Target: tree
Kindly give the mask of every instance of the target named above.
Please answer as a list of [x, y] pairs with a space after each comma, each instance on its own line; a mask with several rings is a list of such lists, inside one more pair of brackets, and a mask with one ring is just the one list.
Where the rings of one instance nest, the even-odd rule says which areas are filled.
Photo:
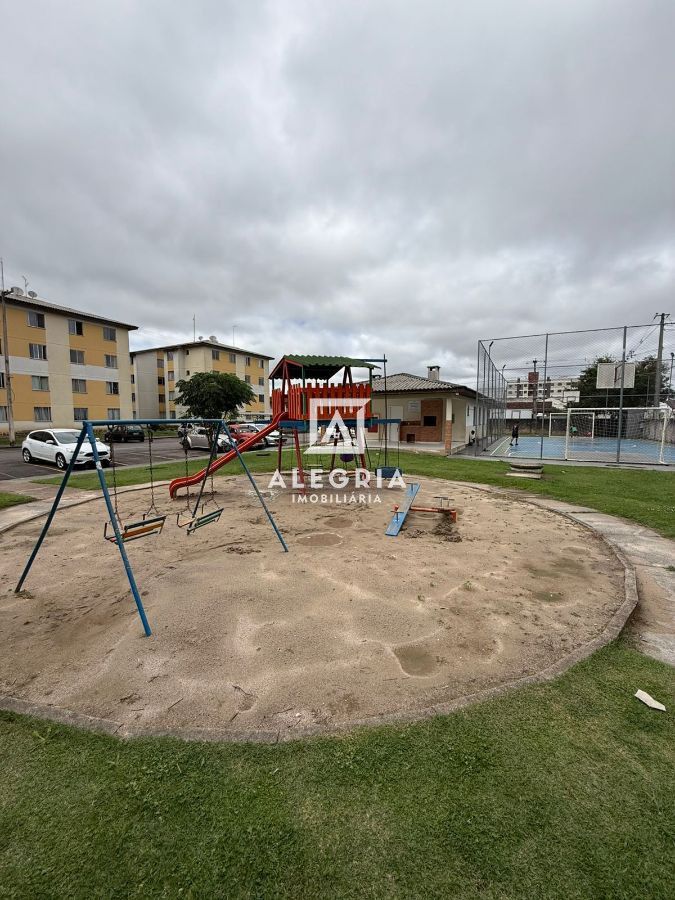
[[[619, 407], [620, 393], [619, 388], [609, 389], [600, 389], [596, 387], [597, 371], [598, 363], [607, 362], [621, 363], [619, 359], [614, 361], [611, 357], [603, 356], [598, 358], [579, 375], [578, 380], [580, 400], [577, 406], [583, 407]], [[634, 388], [625, 388], [623, 398], [624, 407], [636, 407], [651, 406], [653, 402], [657, 362], [655, 356], [649, 356], [642, 360], [636, 361], [635, 384]], [[662, 364], [661, 379], [661, 396], [667, 394], [667, 384], [668, 380], [666, 366]]]
[[175, 386], [176, 392], [175, 403], [186, 407], [188, 417], [217, 419], [236, 413], [239, 407], [249, 404], [254, 398], [254, 394], [250, 386], [233, 374], [210, 372], [195, 373], [188, 379], [180, 379]]

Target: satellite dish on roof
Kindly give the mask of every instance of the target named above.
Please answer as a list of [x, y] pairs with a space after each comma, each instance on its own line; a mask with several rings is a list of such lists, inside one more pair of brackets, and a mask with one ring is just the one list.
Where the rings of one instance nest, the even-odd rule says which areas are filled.
[[201, 335], [199, 335], [198, 338], [199, 341], [202, 341], [203, 340], [203, 336]]
[[30, 290], [32, 291], [28, 291], [28, 296], [32, 298], [37, 298], [38, 295], [37, 292]]
[[213, 335], [210, 335], [209, 338], [210, 341], [217, 343], [218, 341], [217, 336]]
[[21, 288], [17, 286], [13, 286], [11, 289], [11, 293], [16, 294], [14, 295], [22, 296], [24, 292]]

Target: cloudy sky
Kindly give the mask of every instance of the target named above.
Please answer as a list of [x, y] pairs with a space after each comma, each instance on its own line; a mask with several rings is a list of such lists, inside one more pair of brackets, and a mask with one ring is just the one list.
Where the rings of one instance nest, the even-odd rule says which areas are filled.
[[392, 371], [423, 372], [427, 363], [439, 363], [444, 377], [466, 381], [474, 370], [476, 338], [651, 320], [654, 312], [675, 311], [675, 4], [670, 0], [249, 0], [136, 0], [2, 1], [0, 184], [0, 248], [8, 284], [28, 285], [53, 302], [111, 315], [139, 325], [134, 347], [190, 338], [195, 313], [198, 333], [230, 341], [268, 353], [305, 352], [389, 355]]

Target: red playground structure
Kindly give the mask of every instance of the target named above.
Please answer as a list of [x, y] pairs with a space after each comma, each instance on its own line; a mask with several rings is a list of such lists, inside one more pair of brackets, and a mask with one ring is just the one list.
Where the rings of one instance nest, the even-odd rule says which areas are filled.
[[[273, 418], [280, 416], [281, 429], [291, 432], [296, 459], [297, 478], [303, 493], [305, 492], [305, 470], [299, 434], [310, 431], [310, 424], [318, 427], [321, 442], [331, 456], [330, 471], [334, 470], [338, 444], [344, 436], [333, 418], [339, 413], [342, 427], [348, 429], [351, 435], [357, 437], [356, 429], [367, 428], [377, 431], [377, 423], [373, 418], [371, 406], [372, 372], [379, 360], [332, 356], [284, 355], [271, 372]], [[365, 368], [368, 373], [368, 382], [354, 382], [352, 369]], [[364, 434], [363, 446], [356, 456], [362, 468], [367, 469]], [[351, 462], [355, 457], [354, 452], [340, 454], [341, 462]], [[283, 443], [279, 442], [277, 469], [281, 471]], [[335, 383], [329, 382], [341, 374], [341, 379]]]
[[[269, 376], [272, 386], [272, 418], [269, 424], [238, 447], [240, 453], [259, 443], [260, 439], [274, 430], [290, 432], [295, 452], [298, 481], [304, 494], [306, 469], [301, 450], [300, 433], [309, 433], [313, 410], [315, 415], [314, 423], [321, 433], [321, 443], [331, 455], [330, 471], [334, 469], [339, 444], [344, 435], [335, 424], [335, 414], [339, 413], [342, 426], [355, 436], [358, 427], [377, 432], [378, 426], [389, 420], [373, 418], [371, 406], [372, 374], [378, 363], [386, 363], [386, 359], [362, 359], [335, 356], [297, 355], [283, 355]], [[237, 450], [231, 450], [214, 460], [204, 469], [192, 475], [174, 479], [169, 486], [170, 497], [174, 498], [179, 490], [198, 484], [237, 456]], [[342, 462], [358, 461], [362, 468], [368, 468], [365, 451], [356, 453], [339, 453]], [[352, 369], [367, 369], [368, 381], [354, 382]], [[278, 470], [282, 468], [283, 440], [278, 445]]]

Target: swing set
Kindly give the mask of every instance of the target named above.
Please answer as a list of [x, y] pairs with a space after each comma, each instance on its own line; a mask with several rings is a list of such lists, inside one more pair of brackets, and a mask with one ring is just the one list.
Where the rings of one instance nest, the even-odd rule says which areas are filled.
[[[155, 503], [152, 451], [153, 436], [152, 430], [148, 428], [147, 435], [149, 463], [151, 502], [141, 520], [129, 523], [122, 523], [118, 507], [118, 494], [114, 448], [114, 440], [110, 445], [110, 458], [112, 470], [113, 486], [113, 499], [114, 513], [123, 544], [124, 543], [152, 535], [158, 535], [162, 532], [167, 515], [161, 514]], [[106, 521], [104, 525], [104, 538], [112, 543], [116, 543], [117, 537], [111, 523]]]
[[[213, 464], [220, 434], [224, 432], [233, 444], [237, 456], [285, 552], [288, 548], [264, 499], [225, 423], [220, 419], [184, 419], [178, 420], [151, 419], [142, 421], [148, 428], [148, 444], [151, 503], [140, 519], [124, 523], [118, 507], [118, 488], [114, 455], [114, 443], [111, 441], [112, 497], [110, 492], [98, 453], [94, 428], [115, 425], [139, 425], [138, 420], [100, 420], [83, 422], [75, 448], [42, 529], [15, 589], [16, 593], [20, 592], [51, 525], [83, 444], [87, 440], [90, 445], [109, 520], [105, 522], [103, 536], [106, 541], [117, 545], [146, 637], [151, 636], [151, 631], [125, 545], [132, 541], [151, 536], [159, 536], [163, 531], [168, 515], [161, 512], [155, 504], [155, 482], [152, 452], [153, 435], [151, 425], [180, 426], [195, 424], [210, 426], [215, 433], [211, 446], [209, 462], [199, 483], [199, 490], [193, 507], [187, 486], [186, 507], [176, 515], [176, 525], [189, 536], [202, 527], [218, 522], [224, 510], [216, 501], [213, 480]], [[184, 445], [186, 478], [189, 478], [188, 448]], [[206, 478], [210, 478], [209, 498], [203, 500]], [[207, 504], [212, 504], [215, 509], [207, 509]]]

